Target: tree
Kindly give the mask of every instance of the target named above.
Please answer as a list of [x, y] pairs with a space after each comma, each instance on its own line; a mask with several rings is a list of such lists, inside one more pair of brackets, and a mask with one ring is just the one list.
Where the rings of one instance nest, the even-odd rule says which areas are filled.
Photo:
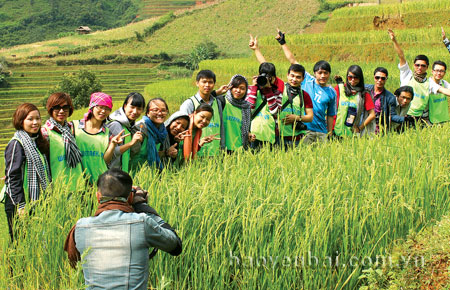
[[63, 92], [67, 93], [71, 96], [73, 104], [75, 109], [79, 109], [85, 107], [89, 105], [90, 96], [92, 93], [101, 91], [103, 87], [101, 83], [97, 78], [95, 74], [86, 70], [81, 70], [77, 73], [71, 73], [65, 74], [60, 83], [49, 91], [48, 95], [43, 101], [45, 106], [49, 95], [55, 92]]
[[218, 50], [217, 49], [217, 45], [210, 41], [206, 41], [202, 43], [201, 43], [195, 47], [188, 57], [185, 62], [187, 68], [193, 70], [198, 69], [198, 64], [203, 60], [212, 59], [216, 59], [219, 55], [220, 54]]
[[7, 63], [5, 58], [4, 57], [0, 57], [0, 87], [7, 87], [9, 83], [8, 84], [7, 77], [8, 77], [12, 74], [11, 73], [8, 69]]

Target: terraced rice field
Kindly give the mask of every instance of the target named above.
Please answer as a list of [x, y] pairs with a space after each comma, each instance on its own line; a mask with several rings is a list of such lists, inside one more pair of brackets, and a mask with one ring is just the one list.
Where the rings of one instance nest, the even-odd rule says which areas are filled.
[[11, 85], [8, 89], [0, 88], [0, 152], [2, 152], [14, 131], [11, 122], [11, 117], [15, 109], [20, 103], [29, 102], [36, 104], [41, 110], [42, 115], [45, 116], [46, 112], [42, 104], [42, 100], [49, 90], [59, 82], [65, 73], [77, 72], [81, 69], [86, 69], [95, 73], [103, 85], [103, 91], [109, 94], [113, 97], [113, 101], [121, 102], [128, 93], [135, 91], [143, 93], [145, 85], [153, 81], [158, 78], [155, 64], [142, 64], [134, 65], [129, 64], [125, 65], [100, 65], [60, 67], [62, 66], [51, 66], [23, 67], [13, 68], [13, 75], [9, 80]]
[[[144, 7], [142, 10], [141, 18], [149, 18], [163, 15], [169, 12], [175, 11], [181, 9], [191, 8], [195, 5], [197, 1], [189, 0], [144, 0]], [[199, 1], [202, 2], [204, 1]]]

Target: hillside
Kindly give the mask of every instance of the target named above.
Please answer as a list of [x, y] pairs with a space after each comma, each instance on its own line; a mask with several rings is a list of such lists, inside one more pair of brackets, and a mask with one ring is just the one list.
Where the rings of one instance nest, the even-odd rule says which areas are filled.
[[94, 30], [105, 29], [122, 26], [134, 20], [142, 7], [142, 2], [139, 0], [102, 0], [96, 1], [68, 0], [18, 0], [12, 1], [0, 0], [0, 45], [3, 47], [55, 38], [61, 33], [73, 33], [76, 28], [82, 25], [87, 26]]
[[[308, 24], [312, 16], [317, 12], [319, 5], [318, 0], [306, 0], [302, 1], [288, 0], [281, 5], [275, 0], [265, 1], [263, 7], [258, 0], [245, 1], [233, 0], [226, 0], [204, 8], [185, 12], [178, 15], [171, 22], [165, 23], [151, 34], [140, 41], [135, 36], [135, 31], [140, 33], [152, 23], [129, 25], [122, 30], [122, 34], [115, 39], [130, 38], [124, 42], [98, 40], [98, 37], [103, 37], [106, 33], [115, 34], [116, 29], [109, 32], [100, 32], [96, 35], [82, 35], [29, 45], [15, 47], [1, 50], [0, 54], [15, 62], [28, 62], [22, 57], [33, 58], [39, 57], [41, 62], [54, 62], [61, 60], [100, 58], [106, 55], [154, 55], [162, 52], [172, 55], [187, 55], [194, 46], [206, 40], [210, 40], [216, 44], [221, 52], [227, 55], [247, 55], [248, 34], [263, 35], [270, 33], [279, 25], [288, 28], [287, 33], [297, 33]], [[80, 47], [88, 49], [74, 55], [54, 55], [59, 51], [70, 49], [75, 50]], [[134, 25], [138, 25], [142, 28], [136, 29]], [[105, 45], [96, 46], [100, 42]], [[298, 17], [292, 18], [292, 14]], [[51, 59], [45, 57], [51, 55]]]

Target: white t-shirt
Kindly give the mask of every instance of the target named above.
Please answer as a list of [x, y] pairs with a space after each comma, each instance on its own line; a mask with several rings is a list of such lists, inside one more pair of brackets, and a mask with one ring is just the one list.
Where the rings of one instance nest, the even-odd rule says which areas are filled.
[[[402, 66], [398, 65], [398, 67], [400, 71], [400, 80], [401, 86], [405, 86], [409, 84], [410, 81], [413, 77], [413, 73], [409, 67], [407, 62]], [[440, 85], [430, 81], [429, 92], [433, 93], [435, 94], [440, 87]], [[432, 79], [430, 78], [429, 78], [430, 80]]]

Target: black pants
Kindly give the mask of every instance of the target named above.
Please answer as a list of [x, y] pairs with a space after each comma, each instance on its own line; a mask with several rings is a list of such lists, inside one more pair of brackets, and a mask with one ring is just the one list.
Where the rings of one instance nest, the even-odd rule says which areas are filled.
[[13, 241], [13, 225], [14, 217], [16, 213], [16, 207], [12, 202], [11, 198], [6, 193], [5, 200], [5, 210], [7, 218], [7, 220], [11, 241]]

